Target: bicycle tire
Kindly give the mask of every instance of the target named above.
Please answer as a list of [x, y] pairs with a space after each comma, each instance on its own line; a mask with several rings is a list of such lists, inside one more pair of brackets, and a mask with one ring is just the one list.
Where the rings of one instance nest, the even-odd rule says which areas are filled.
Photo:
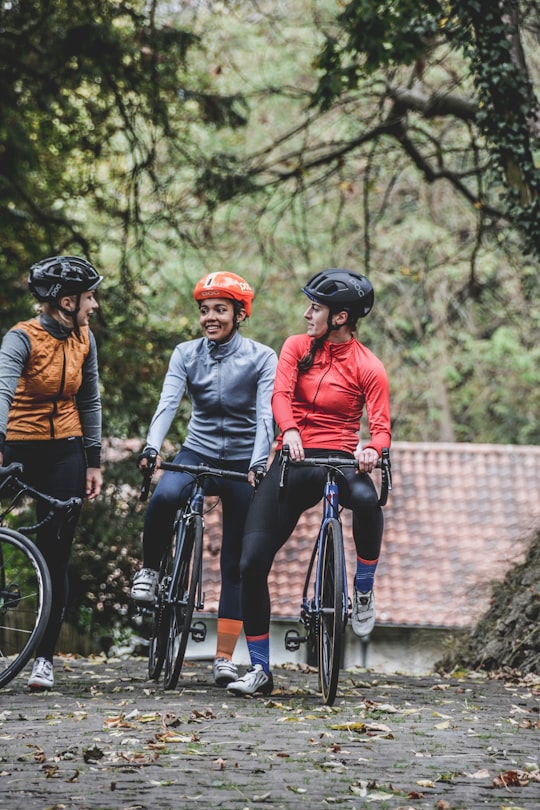
[[43, 556], [35, 544], [27, 537], [16, 531], [1, 527], [0, 532], [0, 688], [6, 686], [24, 667], [32, 656], [45, 631], [51, 611], [52, 592], [49, 571]]
[[148, 676], [150, 680], [158, 681], [162, 671], [166, 655], [169, 623], [170, 607], [168, 601], [168, 591], [172, 572], [174, 549], [168, 549], [162, 560], [159, 573], [159, 581], [156, 602], [153, 608], [148, 658]]
[[320, 599], [320, 612], [317, 626], [318, 642], [318, 661], [319, 683], [324, 703], [332, 706], [336, 696], [339, 675], [344, 625], [343, 615], [344, 587], [343, 558], [343, 538], [341, 525], [337, 519], [331, 519], [325, 524], [321, 564]]
[[171, 595], [171, 608], [169, 628], [168, 646], [165, 665], [164, 686], [166, 690], [175, 689], [181, 672], [187, 645], [191, 633], [192, 619], [200, 576], [203, 546], [203, 518], [199, 515], [194, 515], [188, 522], [182, 548], [178, 579], [174, 589], [175, 593]]

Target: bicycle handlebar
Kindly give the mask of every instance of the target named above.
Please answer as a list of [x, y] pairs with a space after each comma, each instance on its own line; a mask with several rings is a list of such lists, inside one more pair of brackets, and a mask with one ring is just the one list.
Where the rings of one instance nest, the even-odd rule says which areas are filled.
[[57, 499], [38, 490], [26, 483], [21, 477], [23, 473], [23, 465], [16, 461], [5, 467], [0, 466], [0, 499], [6, 495], [12, 498], [10, 505], [0, 514], [0, 524], [8, 513], [13, 509], [20, 499], [26, 495], [36, 500], [48, 504], [49, 512], [42, 520], [32, 525], [19, 527], [19, 532], [32, 532], [40, 528], [53, 519], [56, 513], [64, 512], [66, 521], [71, 512], [82, 504], [82, 498], [72, 497], [66, 500]]
[[[358, 469], [358, 460], [354, 458], [348, 458], [340, 456], [324, 456], [305, 458], [301, 461], [292, 461], [290, 458], [290, 451], [288, 445], [284, 445], [281, 450], [280, 479], [279, 487], [281, 491], [286, 488], [289, 464], [293, 464], [299, 466], [322, 466], [330, 468], [351, 467]], [[387, 502], [389, 492], [392, 488], [391, 466], [389, 448], [383, 448], [381, 456], [376, 465], [376, 467], [381, 469], [382, 476], [381, 481], [381, 489], [378, 501], [380, 506], [384, 506]]]
[[[232, 480], [243, 481], [248, 482], [248, 474], [230, 470], [214, 468], [204, 464], [194, 465], [162, 461], [159, 467], [161, 469], [176, 472], [185, 472], [191, 474], [196, 478], [209, 476], [225, 478]], [[156, 467], [155, 460], [153, 464], [149, 464], [145, 472], [139, 497], [140, 501], [145, 501], [148, 496], [151, 480]]]

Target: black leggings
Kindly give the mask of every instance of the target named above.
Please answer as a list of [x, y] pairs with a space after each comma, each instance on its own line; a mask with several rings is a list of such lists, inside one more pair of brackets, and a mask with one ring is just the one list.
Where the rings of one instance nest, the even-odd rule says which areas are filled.
[[[290, 466], [284, 498], [279, 500], [280, 459], [278, 453], [254, 497], [246, 520], [240, 569], [242, 580], [242, 608], [246, 636], [264, 635], [269, 631], [270, 617], [270, 599], [268, 587], [268, 577], [275, 555], [288, 539], [303, 512], [318, 503], [322, 499], [326, 470], [321, 467], [301, 467]], [[378, 559], [382, 542], [383, 518], [376, 490], [371, 477], [365, 473], [357, 474], [353, 468], [343, 468], [344, 477], [338, 480], [340, 504], [353, 511], [353, 533], [357, 554], [367, 560]], [[328, 455], [328, 450], [305, 450], [306, 457]]]
[[[205, 494], [219, 496], [222, 504], [222, 540], [220, 556], [221, 589], [217, 617], [241, 620], [239, 565], [244, 524], [253, 492], [252, 487], [246, 482], [215, 478], [204, 480]], [[184, 505], [192, 488], [193, 476], [188, 473], [165, 471], [154, 491], [146, 513], [143, 538], [143, 565], [158, 570], [164, 550], [170, 541], [175, 516], [179, 507]], [[247, 473], [249, 468], [249, 459], [237, 461], [218, 459], [202, 455], [188, 448], [182, 448], [173, 462], [195, 465], [202, 463], [220, 469], [227, 469]]]
[[[63, 500], [73, 497], [84, 497], [86, 484], [86, 462], [82, 439], [78, 437], [47, 441], [28, 441], [6, 442], [4, 454], [4, 466], [16, 461], [23, 464], [24, 479], [28, 484], [50, 496]], [[52, 587], [52, 607], [49, 621], [44, 635], [36, 651], [36, 657], [42, 657], [52, 660], [63, 620], [68, 599], [68, 567], [72, 544], [80, 510], [71, 514], [70, 520], [59, 526], [57, 521], [53, 521], [36, 532], [35, 541], [45, 558], [50, 572]], [[46, 505], [38, 504], [36, 512], [38, 521], [47, 513]]]

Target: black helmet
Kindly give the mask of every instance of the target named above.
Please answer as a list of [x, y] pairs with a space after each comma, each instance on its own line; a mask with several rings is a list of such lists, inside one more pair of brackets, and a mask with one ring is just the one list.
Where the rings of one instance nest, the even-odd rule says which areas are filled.
[[29, 289], [39, 302], [47, 302], [57, 306], [60, 298], [73, 295], [79, 295], [83, 292], [96, 289], [103, 279], [89, 262], [82, 258], [74, 256], [54, 256], [42, 260], [31, 266], [28, 278]]
[[331, 311], [347, 310], [353, 318], [363, 318], [371, 311], [374, 301], [374, 290], [368, 279], [364, 276], [345, 269], [329, 268], [318, 273], [310, 279], [302, 291], [310, 298], [329, 307]]

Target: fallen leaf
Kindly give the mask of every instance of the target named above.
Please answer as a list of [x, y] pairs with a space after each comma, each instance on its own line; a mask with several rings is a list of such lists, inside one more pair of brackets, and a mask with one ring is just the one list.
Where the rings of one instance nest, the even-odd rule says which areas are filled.
[[169, 744], [170, 743], [174, 744], [179, 743], [187, 743], [196, 741], [194, 735], [190, 734], [182, 734], [177, 732], [171, 731], [166, 731], [162, 733], [156, 734], [156, 739], [160, 742]]
[[510, 787], [523, 787], [527, 786], [530, 780], [528, 774], [522, 771], [514, 770], [509, 770], [501, 773], [493, 779], [493, 785], [496, 787], [501, 787], [505, 788]]
[[85, 749], [83, 749], [82, 755], [83, 753], [83, 758], [86, 763], [94, 762], [104, 757], [104, 752], [96, 745]]
[[357, 722], [353, 722], [337, 724], [333, 724], [331, 727], [332, 730], [336, 730], [353, 731], [360, 733], [364, 733], [366, 729], [366, 724], [362, 722], [358, 721]]

